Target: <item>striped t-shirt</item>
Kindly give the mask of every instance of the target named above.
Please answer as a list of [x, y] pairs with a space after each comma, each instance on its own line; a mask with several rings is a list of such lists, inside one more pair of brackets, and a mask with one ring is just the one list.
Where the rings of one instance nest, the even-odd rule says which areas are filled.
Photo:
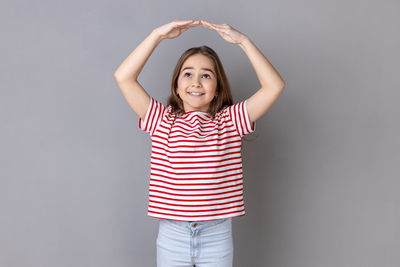
[[246, 100], [224, 108], [216, 114], [214, 119], [207, 113], [199, 111], [189, 111], [180, 117], [171, 112], [172, 106], [165, 107], [162, 103], [152, 97], [144, 119], [139, 118], [139, 128], [149, 133], [151, 138], [152, 144], [149, 190], [148, 216], [165, 219], [188, 221], [196, 221], [220, 219], [230, 217], [243, 216], [245, 212], [243, 196], [242, 162], [241, 155], [241, 141], [243, 136], [255, 130], [255, 121], [251, 126], [247, 111]]

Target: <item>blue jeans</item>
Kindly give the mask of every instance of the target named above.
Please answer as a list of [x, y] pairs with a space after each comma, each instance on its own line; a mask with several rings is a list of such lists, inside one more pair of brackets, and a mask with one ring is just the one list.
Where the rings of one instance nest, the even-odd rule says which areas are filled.
[[224, 267], [232, 267], [233, 257], [232, 218], [225, 218], [213, 220], [193, 222], [164, 219], [159, 219], [159, 229], [157, 239], [157, 267]]

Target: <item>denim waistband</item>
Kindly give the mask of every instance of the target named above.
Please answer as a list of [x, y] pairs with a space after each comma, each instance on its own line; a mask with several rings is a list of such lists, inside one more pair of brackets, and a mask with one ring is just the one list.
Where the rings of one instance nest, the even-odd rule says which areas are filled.
[[216, 219], [212, 220], [200, 221], [185, 221], [166, 219], [160, 219], [160, 221], [167, 221], [171, 223], [175, 224], [182, 227], [196, 228], [210, 227], [224, 222], [233, 218], [230, 217], [228, 218]]

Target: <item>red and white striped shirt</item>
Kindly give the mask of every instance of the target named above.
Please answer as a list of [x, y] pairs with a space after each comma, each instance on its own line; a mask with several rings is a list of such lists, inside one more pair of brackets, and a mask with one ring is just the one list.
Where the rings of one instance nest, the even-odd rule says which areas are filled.
[[171, 112], [172, 106], [165, 107], [162, 103], [152, 97], [144, 119], [139, 118], [139, 128], [149, 133], [152, 141], [151, 166], [149, 190], [148, 216], [165, 219], [188, 221], [197, 221], [219, 219], [230, 217], [243, 216], [245, 212], [243, 196], [242, 162], [241, 155], [241, 141], [243, 136], [255, 130], [255, 122], [251, 126], [247, 111], [246, 100], [225, 108], [216, 114], [214, 119], [207, 113], [199, 111], [189, 111], [180, 117]]

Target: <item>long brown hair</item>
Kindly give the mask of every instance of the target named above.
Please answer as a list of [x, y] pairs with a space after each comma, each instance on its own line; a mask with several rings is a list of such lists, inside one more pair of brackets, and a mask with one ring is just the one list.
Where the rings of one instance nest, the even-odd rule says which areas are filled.
[[212, 60], [216, 72], [217, 84], [216, 92], [217, 94], [211, 102], [208, 113], [214, 118], [215, 114], [221, 110], [226, 106], [229, 106], [233, 104], [231, 89], [230, 85], [221, 62], [217, 54], [214, 50], [204, 44], [203, 46], [195, 47], [190, 48], [183, 53], [180, 57], [177, 63], [173, 72], [171, 86], [171, 95], [168, 97], [167, 104], [172, 106], [172, 113], [179, 115], [183, 115], [185, 112], [183, 103], [182, 99], [178, 97], [176, 93], [178, 78], [182, 67], [187, 58], [193, 55], [197, 54], [201, 54], [205, 56]]

